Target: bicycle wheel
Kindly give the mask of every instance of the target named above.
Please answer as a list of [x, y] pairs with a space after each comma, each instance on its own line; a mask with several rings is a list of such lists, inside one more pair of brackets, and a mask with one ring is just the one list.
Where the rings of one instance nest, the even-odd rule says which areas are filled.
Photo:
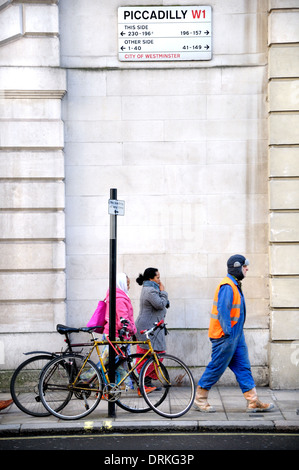
[[[146, 402], [140, 390], [139, 385], [139, 376], [135, 368], [119, 387], [119, 390], [121, 394], [119, 399], [115, 402], [119, 407], [127, 411], [135, 413], [143, 413], [151, 410], [151, 408]], [[140, 360], [143, 356], [143, 354], [136, 354], [138, 353], [129, 355], [125, 358], [119, 359], [116, 365], [115, 376], [115, 380], [118, 384], [121, 380], [127, 373], [136, 364], [136, 360]]]
[[[160, 415], [167, 418], [176, 418], [182, 416], [189, 410], [193, 403], [195, 395], [195, 388], [193, 376], [187, 366], [179, 359], [173, 356], [166, 354], [158, 354], [159, 366], [155, 361], [154, 357], [150, 358], [144, 365], [141, 371], [140, 378], [140, 387], [146, 401], [153, 410]], [[151, 381], [149, 384], [149, 378]]]
[[42, 369], [52, 360], [54, 356], [49, 354], [50, 355], [39, 355], [31, 357], [19, 365], [13, 374], [10, 383], [10, 391], [13, 401], [20, 410], [30, 415], [38, 417], [48, 416], [50, 413], [45, 408], [40, 398], [38, 388], [39, 380]]
[[100, 372], [97, 367], [91, 360], [87, 360], [84, 365], [85, 357], [77, 355], [65, 355], [51, 361], [44, 369], [41, 375], [39, 386], [39, 393], [42, 401], [46, 409], [55, 416], [61, 419], [69, 420], [78, 419], [87, 416], [96, 408], [102, 397], [103, 383]]

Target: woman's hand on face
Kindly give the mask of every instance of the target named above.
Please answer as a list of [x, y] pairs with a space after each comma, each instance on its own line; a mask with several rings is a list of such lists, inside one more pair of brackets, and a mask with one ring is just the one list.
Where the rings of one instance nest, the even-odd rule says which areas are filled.
[[151, 279], [150, 280], [150, 281], [154, 281], [155, 282], [159, 285], [160, 291], [166, 290], [165, 289], [163, 283], [161, 282], [160, 275], [159, 271], [157, 271], [155, 277]]

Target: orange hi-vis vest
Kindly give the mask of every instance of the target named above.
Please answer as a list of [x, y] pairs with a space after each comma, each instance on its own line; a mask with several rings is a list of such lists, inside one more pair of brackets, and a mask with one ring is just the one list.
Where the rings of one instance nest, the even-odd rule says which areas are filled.
[[221, 286], [228, 284], [232, 287], [233, 291], [233, 301], [232, 308], [230, 313], [231, 321], [231, 327], [233, 327], [238, 321], [240, 317], [241, 300], [241, 296], [237, 286], [235, 284], [229, 277], [225, 277], [220, 283], [217, 288], [215, 292], [213, 304], [210, 321], [209, 330], [209, 337], [213, 339], [221, 338], [224, 334], [223, 330], [220, 324], [218, 317], [218, 296]]

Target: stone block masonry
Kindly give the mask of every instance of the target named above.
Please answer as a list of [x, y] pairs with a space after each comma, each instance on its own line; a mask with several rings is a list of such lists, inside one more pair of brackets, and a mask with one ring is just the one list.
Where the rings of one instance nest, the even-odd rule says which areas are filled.
[[58, 29], [58, 1], [35, 3], [25, 2], [1, 2], [0, 15], [0, 164], [1, 187], [0, 192], [1, 207], [0, 214], [0, 249], [1, 255], [0, 278], [0, 318], [1, 366], [2, 373], [15, 368], [24, 358], [22, 353], [33, 349], [59, 350], [61, 346], [60, 338], [54, 334], [56, 323], [65, 321], [66, 284], [65, 279], [65, 221], [64, 154], [64, 128], [61, 116], [61, 101], [66, 91], [66, 72], [60, 68]]
[[[91, 0], [0, 1], [0, 357], [2, 371], [10, 371], [22, 361], [22, 352], [34, 349], [58, 350], [64, 345], [54, 328], [59, 321], [75, 326], [86, 324], [99, 299], [104, 297], [108, 286], [108, 256], [109, 222], [107, 202], [110, 188], [117, 187], [119, 198], [126, 201], [126, 213], [118, 222], [118, 271], [125, 271], [131, 279], [130, 293], [136, 317], [139, 309], [140, 288], [135, 282], [136, 276], [148, 266], [158, 267], [170, 297], [168, 351], [186, 359], [197, 380], [209, 359], [210, 347], [207, 332], [214, 289], [226, 270], [226, 260], [233, 253], [241, 252], [251, 260], [249, 274], [243, 286], [247, 302], [246, 334], [256, 385], [298, 388], [298, 289], [299, 202], [298, 197], [298, 81], [299, 71], [298, 0], [254, 0], [250, 2], [227, 2], [213, 0], [213, 55], [210, 61], [122, 62], [118, 58], [117, 23], [118, 7], [128, 6], [125, 0], [96, 2]], [[235, 383], [231, 373], [223, 377], [224, 384]], [[182, 0], [178, 8], [183, 11], [190, 2]], [[149, 3], [141, 0], [137, 9]]]
[[299, 79], [299, 32], [298, 28], [299, 14], [299, 4], [290, 0], [285, 1], [273, 0], [270, 3], [268, 40], [269, 48], [269, 81], [268, 85], [269, 95], [269, 205], [270, 217], [269, 221], [270, 237], [270, 305], [271, 311], [269, 356], [270, 376], [270, 385], [274, 388], [298, 388], [299, 384], [298, 361], [299, 345], [299, 269], [298, 265], [299, 227], [298, 213], [299, 205], [298, 193], [299, 189], [299, 151], [298, 146], [299, 142], [298, 127], [299, 99], [298, 95]]

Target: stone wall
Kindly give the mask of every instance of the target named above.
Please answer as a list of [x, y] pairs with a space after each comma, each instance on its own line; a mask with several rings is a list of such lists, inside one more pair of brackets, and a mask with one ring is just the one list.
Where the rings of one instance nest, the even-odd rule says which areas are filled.
[[[213, 1], [213, 60], [201, 62], [122, 63], [117, 60], [117, 7], [126, 5], [126, 1], [99, 2], [62, 0], [60, 4], [61, 46], [61, 65], [67, 69], [67, 94], [63, 101], [63, 118], [65, 125], [67, 266], [67, 296], [68, 322], [74, 325], [84, 324], [95, 307], [97, 299], [105, 296], [108, 283], [109, 218], [107, 208], [110, 187], [118, 188], [118, 197], [126, 202], [126, 216], [118, 218], [118, 270], [126, 272], [131, 279], [131, 296], [136, 317], [138, 315], [140, 288], [135, 282], [137, 275], [149, 266], [158, 267], [169, 294], [171, 306], [166, 317], [170, 333], [167, 338], [169, 351], [183, 357], [193, 368], [197, 379], [209, 359], [210, 347], [207, 332], [213, 294], [218, 282], [226, 272], [226, 259], [235, 252], [245, 253], [251, 262], [249, 276], [244, 285], [248, 307], [246, 332], [254, 374], [259, 384], [268, 384], [269, 300], [268, 271], [267, 116], [267, 2], [231, 2]], [[227, 383], [236, 383], [228, 372], [223, 379]]]
[[[296, 265], [298, 237], [298, 50], [298, 6], [295, 0], [268, 0], [244, 2], [213, 0], [213, 55], [211, 61], [123, 63], [117, 59], [117, 8], [128, 3], [124, 0], [66, 0], [26, 1], [0, 0], [0, 169], [1, 173], [0, 310], [0, 361], [2, 370], [12, 370], [22, 361], [22, 352], [34, 349], [59, 349], [63, 344], [54, 329], [58, 322], [77, 326], [86, 324], [99, 299], [104, 297], [108, 284], [109, 221], [108, 202], [110, 187], [118, 188], [118, 197], [126, 202], [126, 216], [118, 218], [118, 271], [125, 271], [131, 279], [131, 297], [137, 317], [140, 288], [134, 281], [138, 274], [151, 264], [159, 269], [172, 303], [167, 316], [169, 330], [168, 351], [185, 358], [197, 380], [209, 359], [210, 347], [207, 335], [212, 299], [216, 285], [226, 272], [226, 259], [238, 251], [250, 258], [250, 271], [243, 285], [247, 303], [246, 336], [255, 379], [258, 385], [293, 388], [298, 386], [298, 269]], [[226, 372], [221, 382], [236, 384], [231, 372]], [[155, 0], [143, 2], [132, 0], [129, 5], [158, 5]], [[189, 5], [189, 0], [182, 0], [180, 5]]]
[[64, 144], [64, 131], [61, 116], [61, 102], [66, 90], [66, 73], [60, 66], [58, 7], [58, 1], [51, 1], [41, 3], [0, 1], [0, 171], [1, 176], [0, 193], [0, 317], [1, 369], [15, 368], [22, 360], [22, 353], [29, 350], [40, 349], [56, 350], [60, 343], [53, 332], [57, 322], [65, 322], [65, 223], [64, 156], [62, 151]]
[[271, 337], [270, 352], [270, 385], [274, 388], [295, 388], [299, 386], [299, 269], [298, 265], [299, 251], [299, 146], [299, 78], [299, 2], [290, 0], [283, 1], [270, 0], [269, 30], [269, 160], [270, 252]]

